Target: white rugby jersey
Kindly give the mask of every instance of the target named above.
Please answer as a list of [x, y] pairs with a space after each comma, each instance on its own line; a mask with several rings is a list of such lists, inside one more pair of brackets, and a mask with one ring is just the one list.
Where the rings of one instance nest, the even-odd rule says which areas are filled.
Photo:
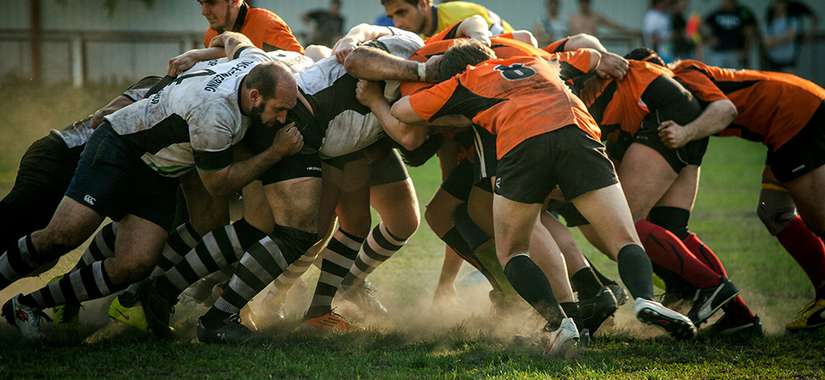
[[235, 59], [202, 69], [190, 70], [179, 75], [173, 82], [156, 93], [106, 117], [116, 133], [124, 137], [144, 152], [142, 160], [161, 175], [176, 177], [184, 174], [196, 166], [209, 170], [221, 169], [232, 162], [231, 147], [242, 139], [249, 125], [249, 118], [242, 115], [239, 103], [239, 88], [243, 78], [259, 63], [273, 61], [265, 52], [256, 48], [247, 48], [240, 51]]
[[[315, 63], [313, 59], [297, 52], [282, 50], [274, 50], [274, 51], [265, 52], [271, 59], [282, 63], [290, 69], [293, 74], [302, 71]], [[193, 65], [188, 71], [207, 69], [222, 63], [228, 62], [228, 58], [219, 58], [221, 59], [216, 59], [198, 62]]]
[[[358, 80], [347, 73], [343, 65], [338, 62], [335, 56], [330, 56], [295, 75], [297, 84], [313, 106], [313, 111], [319, 127], [325, 129], [323, 141], [319, 150], [322, 158], [338, 157], [365, 148], [384, 136], [384, 132], [380, 124], [368, 108], [358, 102], [355, 95], [356, 84]], [[367, 43], [368, 46], [379, 48], [393, 55], [406, 59], [423, 46], [423, 40], [416, 34], [392, 27], [388, 27], [392, 34]], [[387, 83], [387, 88], [396, 89], [396, 93], [388, 97], [392, 102], [398, 98], [397, 90], [398, 84]]]
[[[51, 131], [62, 140], [63, 140], [67, 147], [71, 149], [85, 144], [91, 136], [94, 131], [91, 126], [91, 117], [76, 122], [61, 130], [55, 129]], [[162, 79], [156, 76], [148, 76], [143, 78], [125, 90], [121, 95], [130, 99], [134, 102], [144, 98], [147, 92], [157, 83]]]

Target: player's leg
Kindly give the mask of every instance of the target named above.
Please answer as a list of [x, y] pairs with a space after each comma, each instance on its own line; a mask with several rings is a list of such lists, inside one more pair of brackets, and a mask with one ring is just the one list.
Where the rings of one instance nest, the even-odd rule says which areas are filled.
[[369, 274], [403, 247], [410, 236], [417, 230], [420, 219], [418, 202], [414, 186], [406, 171], [397, 152], [391, 150], [386, 156], [371, 165], [370, 194], [370, 203], [380, 216], [381, 222], [370, 231], [354, 263], [341, 283], [342, 290], [349, 299], [364, 298], [357, 294], [358, 288], [362, 285]]
[[300, 154], [288, 157], [272, 167], [262, 178], [267, 200], [277, 225], [272, 233], [257, 242], [243, 254], [231, 278], [222, 295], [208, 311], [198, 321], [198, 337], [202, 342], [218, 342], [248, 338], [249, 331], [240, 324], [238, 313], [248, 302], [320, 240], [317, 233], [320, 203], [322, 190], [321, 163], [317, 155], [304, 155]]

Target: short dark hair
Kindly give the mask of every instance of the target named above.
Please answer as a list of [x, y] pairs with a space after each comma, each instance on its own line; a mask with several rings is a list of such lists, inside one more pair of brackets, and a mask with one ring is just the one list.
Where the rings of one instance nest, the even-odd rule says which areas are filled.
[[466, 70], [467, 65], [476, 65], [487, 60], [496, 58], [495, 52], [489, 47], [479, 41], [470, 39], [457, 39], [453, 46], [444, 53], [436, 73], [436, 81], [440, 82], [448, 79]]
[[386, 5], [388, 3], [395, 1], [403, 1], [409, 4], [414, 6], [418, 4], [419, 1], [417, 0], [382, 0], [380, 1], [382, 6]]
[[656, 52], [648, 48], [642, 47], [633, 50], [627, 54], [626, 54], [624, 58], [634, 60], [640, 61], [644, 61], [648, 62], [662, 66], [666, 66], [665, 62], [662, 59]]
[[247, 88], [259, 90], [264, 100], [268, 100], [275, 97], [276, 89], [278, 84], [279, 70], [284, 70], [282, 66], [275, 62], [266, 62], [258, 65], [251, 70], [244, 80], [244, 84]]

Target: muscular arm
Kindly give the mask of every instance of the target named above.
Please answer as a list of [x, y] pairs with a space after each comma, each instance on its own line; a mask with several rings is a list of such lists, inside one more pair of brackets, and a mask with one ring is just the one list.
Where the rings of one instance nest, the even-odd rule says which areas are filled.
[[462, 21], [457, 30], [457, 36], [461, 36], [481, 41], [489, 46], [491, 35], [487, 22], [481, 15], [474, 15]]
[[[729, 100], [720, 100], [710, 103], [700, 115], [693, 121], [681, 127], [674, 121], [666, 121], [661, 124], [659, 128], [663, 141], [669, 147], [674, 148], [678, 148], [686, 144], [691, 141], [702, 139], [720, 132], [736, 119], [738, 112], [734, 104]], [[682, 133], [685, 136], [677, 136]]]
[[602, 45], [600, 41], [597, 37], [584, 33], [580, 33], [569, 37], [567, 41], [564, 46], [565, 51], [575, 50], [583, 48], [589, 48], [594, 49], [600, 52], [607, 52], [606, 48]]
[[364, 46], [360, 46], [352, 51], [346, 59], [344, 63], [345, 68], [349, 74], [357, 78], [367, 80], [389, 80], [412, 81], [419, 81], [418, 72], [418, 62], [408, 60], [394, 56], [380, 49]]
[[393, 115], [389, 103], [384, 99], [372, 103], [370, 108], [386, 132], [392, 139], [400, 144], [407, 150], [413, 150], [419, 147], [427, 140], [429, 131], [427, 126], [421, 123], [415, 124], [408, 124], [401, 121]]
[[231, 32], [225, 32], [213, 38], [213, 39], [210, 43], [210, 48], [214, 48], [216, 47], [223, 48], [225, 56], [232, 59], [238, 51], [243, 48], [250, 47], [254, 48], [255, 46], [249, 38], [241, 33]]
[[198, 168], [198, 172], [207, 191], [214, 196], [225, 196], [234, 193], [261, 176], [271, 166], [285, 157], [298, 152], [303, 146], [303, 140], [299, 131], [293, 125], [281, 129], [276, 134], [272, 145], [262, 152], [247, 159], [235, 162], [221, 169], [211, 170]]

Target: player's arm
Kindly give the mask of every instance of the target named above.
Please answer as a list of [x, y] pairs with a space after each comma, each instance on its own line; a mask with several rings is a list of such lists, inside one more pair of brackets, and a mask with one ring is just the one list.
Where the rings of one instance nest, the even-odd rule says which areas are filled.
[[473, 15], [460, 23], [456, 32], [456, 37], [465, 37], [483, 42], [488, 46], [490, 45], [490, 39], [492, 35], [489, 29], [487, 21], [481, 15]]
[[599, 39], [594, 36], [584, 33], [580, 33], [567, 38], [563, 45], [563, 51], [573, 51], [586, 48], [593, 49], [600, 53], [601, 55], [596, 72], [603, 77], [623, 78], [626, 74], [628, 69], [628, 63], [626, 59], [616, 54], [609, 52], [601, 43]]
[[680, 148], [692, 141], [704, 138], [722, 131], [738, 116], [738, 112], [734, 104], [728, 99], [724, 97], [716, 97], [693, 119], [689, 121], [686, 111], [691, 109], [696, 102], [691, 94], [671, 78], [666, 81], [658, 80], [662, 87], [657, 93], [643, 95], [642, 100], [646, 102], [651, 109], [662, 110], [660, 124], [658, 128], [660, 138], [667, 147], [674, 149]]
[[234, 59], [240, 50], [246, 48], [255, 48], [255, 46], [249, 38], [241, 33], [231, 32], [225, 32], [216, 36], [210, 43], [210, 48], [223, 48], [225, 57], [233, 58]]
[[[413, 61], [394, 56], [383, 50], [367, 46], [359, 46], [350, 53], [344, 63], [345, 68], [350, 75], [360, 79], [376, 81], [381, 80], [422, 81], [426, 78], [427, 64]], [[423, 73], [423, 79], [418, 73]]]
[[343, 63], [351, 52], [361, 44], [366, 42], [375, 40], [382, 37], [389, 36], [393, 34], [392, 30], [387, 27], [366, 24], [362, 23], [354, 27], [342, 38], [333, 46], [333, 53], [339, 62]]
[[[388, 136], [408, 150], [414, 150], [423, 144], [427, 140], [429, 131], [423, 120], [418, 119], [417, 121], [408, 123], [400, 120], [393, 115], [391, 109], [389, 102], [384, 98], [382, 88], [378, 82], [360, 80], [357, 86], [356, 95], [358, 100], [370, 109], [377, 119]], [[404, 97], [400, 102], [408, 98]]]
[[534, 47], [538, 47], [538, 42], [536, 38], [533, 33], [527, 30], [518, 30], [511, 33], [512, 39], [529, 44]]
[[167, 75], [174, 77], [183, 72], [189, 69], [198, 62], [226, 57], [225, 49], [220, 47], [212, 47], [208, 48], [194, 49], [169, 59]]
[[[208, 192], [214, 196], [226, 196], [239, 190], [256, 179], [275, 163], [287, 156], [298, 152], [303, 146], [303, 139], [299, 131], [292, 124], [277, 131], [271, 145], [262, 152], [242, 161], [234, 161], [232, 147], [232, 132], [228, 126], [232, 123], [228, 108], [225, 112], [214, 112], [222, 106], [211, 104], [205, 104], [197, 109], [189, 121], [190, 127], [195, 130], [190, 133], [195, 162], [200, 177]], [[198, 133], [197, 129], [208, 129], [209, 132]], [[213, 112], [210, 116], [207, 112]]]

